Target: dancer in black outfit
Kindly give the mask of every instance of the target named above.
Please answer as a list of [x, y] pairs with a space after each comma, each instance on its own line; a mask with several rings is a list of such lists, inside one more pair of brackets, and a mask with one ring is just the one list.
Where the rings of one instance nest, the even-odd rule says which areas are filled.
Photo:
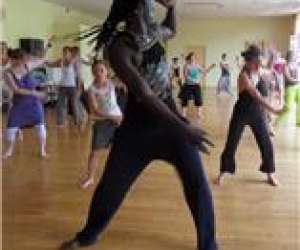
[[[207, 144], [211, 144], [204, 136], [204, 132], [198, 128], [194, 127], [181, 117], [176, 109], [171, 93], [169, 72], [164, 49], [162, 43], [173, 36], [176, 28], [175, 17], [175, 1], [169, 0], [156, 0], [167, 9], [166, 17], [161, 26], [153, 20], [153, 0], [114, 0], [109, 16], [104, 24], [99, 29], [95, 27], [97, 33], [97, 50], [105, 44], [105, 52], [118, 78], [128, 86], [128, 101], [122, 125], [117, 130], [103, 176], [94, 194], [86, 225], [72, 240], [63, 244], [61, 249], [68, 250], [91, 245], [95, 243], [99, 235], [103, 232], [113, 216], [120, 206], [130, 188], [137, 178], [151, 161], [158, 159], [164, 160], [174, 165], [182, 182], [186, 199], [191, 211], [197, 230], [198, 250], [217, 250], [215, 235], [214, 211], [211, 193], [198, 150], [207, 152]], [[120, 22], [125, 22], [125, 31], [117, 32], [116, 28]], [[87, 36], [94, 32], [87, 32]]]
[[264, 94], [265, 90], [264, 82], [259, 75], [260, 55], [260, 50], [255, 46], [250, 46], [242, 55], [245, 60], [245, 65], [240, 74], [238, 82], [239, 90], [239, 98], [234, 108], [230, 124], [226, 145], [221, 157], [221, 165], [220, 174], [215, 184], [221, 185], [225, 174], [226, 173], [234, 174], [236, 170], [235, 157], [236, 150], [244, 129], [246, 125], [249, 125], [252, 130], [261, 153], [262, 161], [260, 171], [267, 174], [268, 183], [274, 186], [279, 185], [278, 181], [275, 177], [275, 166], [273, 145], [271, 140], [266, 122], [265, 109], [275, 114], [279, 114], [283, 108], [275, 108], [270, 105], [262, 95]]

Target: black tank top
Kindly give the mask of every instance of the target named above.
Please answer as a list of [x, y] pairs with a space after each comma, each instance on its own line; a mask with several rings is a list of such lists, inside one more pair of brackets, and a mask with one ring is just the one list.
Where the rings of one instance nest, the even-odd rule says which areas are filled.
[[227, 68], [223, 67], [222, 68], [222, 76], [229, 76], [230, 74], [229, 70]]
[[[264, 109], [261, 105], [261, 104], [256, 101], [247, 91], [241, 91], [243, 92], [239, 93], [239, 97], [237, 103], [235, 104], [235, 108], [241, 112], [248, 115], [254, 115], [261, 114]], [[267, 90], [265, 82], [260, 78], [260, 79], [256, 86], [257, 90], [261, 93], [262, 96], [267, 96]]]

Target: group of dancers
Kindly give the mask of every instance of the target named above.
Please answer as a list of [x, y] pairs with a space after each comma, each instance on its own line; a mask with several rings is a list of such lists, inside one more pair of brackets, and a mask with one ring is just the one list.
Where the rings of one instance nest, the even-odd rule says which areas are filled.
[[[186, 108], [189, 99], [193, 98], [198, 109], [198, 115], [201, 116], [203, 103], [200, 84], [203, 78], [216, 64], [205, 69], [196, 63], [194, 52], [187, 56], [184, 71], [184, 78], [179, 95], [184, 112], [179, 111], [173, 98], [169, 66], [166, 57], [165, 45], [176, 33], [176, 0], [114, 0], [107, 18], [103, 24], [97, 25], [81, 34], [80, 39], [91, 38], [96, 44], [96, 51], [103, 50], [104, 61], [96, 59], [90, 62], [94, 79], [88, 90], [87, 109], [94, 121], [92, 132], [91, 148], [87, 171], [80, 184], [84, 189], [93, 184], [99, 150], [111, 146], [103, 174], [94, 192], [86, 224], [71, 240], [64, 242], [61, 246], [60, 250], [70, 250], [95, 244], [98, 238], [105, 229], [123, 201], [130, 188], [149, 163], [157, 159], [163, 160], [174, 166], [182, 183], [186, 201], [189, 207], [196, 226], [198, 250], [219, 250], [216, 239], [215, 220], [212, 196], [199, 151], [208, 153], [208, 147], [213, 146], [205, 131], [189, 122], [186, 116]], [[221, 185], [227, 173], [234, 174], [236, 169], [235, 154], [244, 128], [248, 124], [252, 130], [260, 150], [262, 158], [261, 171], [266, 174], [268, 183], [274, 186], [279, 184], [275, 174], [275, 162], [274, 151], [267, 119], [269, 113], [280, 115], [290, 111], [293, 102], [297, 103], [300, 113], [300, 86], [292, 53], [288, 53], [287, 62], [282, 70], [286, 84], [286, 99], [285, 106], [278, 104], [271, 104], [268, 98], [264, 97], [271, 72], [261, 71], [261, 51], [256, 45], [251, 45], [241, 55], [244, 60], [238, 80], [238, 100], [234, 107], [225, 148], [222, 154], [220, 172], [215, 184]], [[21, 49], [10, 50], [8, 54], [10, 61], [9, 66], [4, 72], [5, 80], [13, 92], [13, 100], [8, 115], [6, 138], [8, 146], [4, 154], [5, 157], [11, 156], [18, 133], [22, 128], [35, 126], [40, 139], [41, 156], [46, 156], [46, 129], [42, 99], [46, 97], [38, 87], [41, 80], [32, 73], [36, 67], [58, 65], [62, 67], [62, 80], [66, 83], [61, 90], [58, 105], [57, 119], [59, 127], [64, 125], [68, 97], [73, 102], [76, 124], [82, 124], [86, 122], [84, 107], [78, 102], [81, 79], [78, 68], [80, 60], [77, 52], [67, 47], [62, 58], [56, 62], [48, 62], [43, 58], [36, 59], [24, 54]], [[224, 53], [220, 66], [222, 71], [217, 91], [225, 90], [231, 95], [229, 67]], [[126, 94], [126, 107], [122, 109], [114, 81], [124, 84], [122, 88]], [[162, 23], [158, 23], [154, 16], [156, 2], [165, 8], [166, 14]], [[110, 79], [107, 62], [115, 74], [115, 79]], [[178, 72], [174, 71], [177, 81], [180, 77]], [[121, 23], [125, 24], [122, 30], [118, 29]], [[299, 112], [296, 123], [300, 124]]]

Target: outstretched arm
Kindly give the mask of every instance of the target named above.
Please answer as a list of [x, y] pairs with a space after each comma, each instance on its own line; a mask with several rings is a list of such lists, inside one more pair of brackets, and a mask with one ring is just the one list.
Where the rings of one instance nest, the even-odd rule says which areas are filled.
[[204, 69], [204, 74], [208, 74], [212, 69], [216, 67], [216, 64], [211, 64], [208, 68]]

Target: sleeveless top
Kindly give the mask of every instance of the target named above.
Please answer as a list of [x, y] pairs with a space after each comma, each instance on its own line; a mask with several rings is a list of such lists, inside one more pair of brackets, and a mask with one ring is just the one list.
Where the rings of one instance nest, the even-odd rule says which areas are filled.
[[227, 63], [222, 61], [221, 64], [221, 75], [224, 76], [229, 76], [230, 74], [229, 70], [222, 65], [223, 64], [227, 64]]
[[[263, 108], [246, 90], [239, 93], [239, 97], [238, 100], [235, 105], [235, 109], [237, 110], [241, 113], [247, 115], [258, 115], [262, 114]], [[266, 85], [262, 78], [258, 77], [256, 78], [254, 77], [252, 78], [253, 84], [255, 84], [257, 89], [261, 94], [262, 96], [266, 96], [267, 92]]]
[[[28, 95], [14, 94], [13, 97], [13, 104], [9, 112], [7, 126], [8, 128], [17, 127], [23, 128], [24, 127], [31, 126], [39, 124], [43, 124], [45, 122], [44, 115], [44, 111], [42, 101], [37, 97], [32, 95]], [[29, 71], [29, 69], [25, 65], [27, 72], [26, 74], [19, 78], [12, 70], [8, 69], [7, 72], [11, 74], [17, 86], [24, 89], [33, 90], [39, 87], [42, 83], [40, 78], [35, 77], [33, 71]]]
[[202, 77], [203, 77], [203, 73], [201, 69], [200, 69], [198, 65], [195, 65], [189, 64], [185, 67], [187, 67], [187, 71], [186, 84], [189, 85], [196, 85], [200, 83], [201, 83]]
[[[108, 85], [104, 87], [98, 88], [94, 85], [90, 85], [89, 92], [95, 95], [97, 102], [98, 106], [105, 114], [117, 116], [122, 116], [122, 113], [120, 108], [117, 103], [117, 100], [115, 88], [114, 84], [110, 81], [109, 81]], [[100, 118], [94, 118], [97, 119], [102, 119]]]
[[180, 76], [180, 66], [178, 65], [172, 65], [172, 77], [174, 77], [179, 78]]
[[[33, 90], [39, 87], [41, 87], [40, 86], [42, 82], [39, 78], [35, 77], [35, 72], [33, 71], [29, 71], [29, 70], [26, 64], [25, 67], [26, 70], [28, 72], [21, 77], [19, 79], [16, 74], [10, 69], [7, 69], [7, 72], [12, 76], [14, 80], [16, 85], [20, 88], [28, 89], [29, 90]], [[39, 98], [34, 96], [29, 95], [25, 95], [15, 94], [14, 95], [13, 99], [16, 100], [22, 99], [20, 100], [27, 99], [35, 99], [39, 100]]]

